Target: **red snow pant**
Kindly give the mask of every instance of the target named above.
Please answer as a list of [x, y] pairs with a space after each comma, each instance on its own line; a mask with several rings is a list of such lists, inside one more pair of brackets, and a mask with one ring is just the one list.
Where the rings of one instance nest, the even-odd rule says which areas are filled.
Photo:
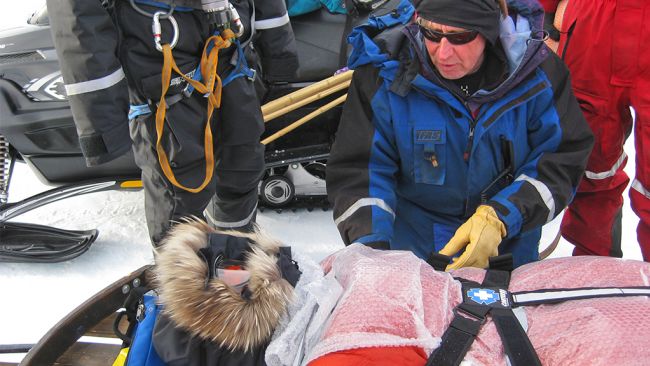
[[630, 180], [623, 170], [627, 160], [622, 146], [634, 127], [630, 107], [634, 108], [636, 119], [634, 125], [636, 156], [636, 176], [629, 193], [633, 210], [640, 218], [637, 234], [644, 260], [650, 260], [650, 0], [570, 0], [564, 17], [558, 51], [570, 69], [574, 92], [596, 137], [596, 143], [588, 162], [587, 169], [574, 200], [565, 213], [561, 227], [562, 235], [576, 246], [573, 255], [597, 255], [621, 257], [621, 216], [623, 201], [622, 194]]

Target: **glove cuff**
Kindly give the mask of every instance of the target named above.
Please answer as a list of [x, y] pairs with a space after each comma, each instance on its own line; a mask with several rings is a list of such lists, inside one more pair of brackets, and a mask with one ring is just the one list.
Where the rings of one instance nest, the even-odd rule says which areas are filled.
[[495, 210], [492, 206], [486, 205], [481, 205], [477, 208], [476, 213], [477, 214], [485, 217], [487, 222], [493, 226], [499, 229], [501, 234], [501, 238], [507, 237], [507, 231], [504, 224], [499, 218]]
[[388, 242], [384, 241], [374, 241], [372, 242], [364, 243], [365, 245], [374, 249], [381, 250], [390, 250], [390, 245]]

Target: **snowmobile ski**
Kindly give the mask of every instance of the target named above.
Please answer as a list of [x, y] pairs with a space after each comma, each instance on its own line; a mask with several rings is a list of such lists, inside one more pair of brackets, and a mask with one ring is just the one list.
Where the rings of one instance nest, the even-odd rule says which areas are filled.
[[41, 225], [24, 223], [6, 222], [0, 224], [0, 262], [54, 263], [72, 259], [86, 252], [98, 236], [98, 230], [94, 229], [85, 231], [65, 230]]
[[127, 177], [115, 178], [84, 181], [51, 189], [29, 197], [20, 201], [7, 203], [0, 206], [0, 222], [4, 222], [22, 214], [47, 204], [67, 198], [85, 194], [120, 189], [138, 189], [142, 187], [139, 178]]
[[55, 188], [38, 194], [17, 202], [7, 203], [0, 205], [0, 262], [17, 262], [50, 263], [65, 261], [72, 259], [86, 252], [97, 237], [99, 232], [95, 229], [82, 231], [61, 229], [42, 225], [7, 221], [26, 212], [59, 200], [83, 194], [109, 190], [141, 187], [141, 183], [134, 179], [125, 178], [121, 179], [87, 181]]

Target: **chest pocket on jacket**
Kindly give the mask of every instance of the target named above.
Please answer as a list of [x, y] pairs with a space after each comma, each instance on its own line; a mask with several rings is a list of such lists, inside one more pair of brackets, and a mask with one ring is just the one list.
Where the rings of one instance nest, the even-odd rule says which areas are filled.
[[414, 144], [413, 169], [414, 179], [416, 183], [420, 183], [438, 185], [444, 184], [446, 167], [446, 132], [443, 124], [438, 125], [429, 123], [425, 125], [415, 126], [413, 138]]

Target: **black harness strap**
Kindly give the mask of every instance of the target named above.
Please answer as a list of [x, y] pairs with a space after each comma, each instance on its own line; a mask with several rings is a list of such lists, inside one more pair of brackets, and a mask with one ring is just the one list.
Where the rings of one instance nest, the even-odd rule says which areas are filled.
[[[493, 257], [488, 257], [489, 265], [489, 269], [502, 271], [511, 272], [513, 269], [513, 264], [514, 266], [512, 254], [508, 253], [509, 254], [505, 254]], [[509, 283], [509, 281], [505, 283]]]
[[552, 304], [572, 300], [603, 298], [641, 296], [650, 296], [650, 286], [636, 286], [634, 287], [600, 287], [590, 288], [586, 287], [573, 289], [569, 288], [543, 289], [532, 291], [511, 292], [510, 295], [513, 301], [513, 307], [538, 305], [543, 304]]
[[[469, 350], [486, 318], [489, 314], [497, 329], [511, 366], [542, 366], [533, 346], [512, 309], [517, 307], [530, 305], [551, 304], [572, 300], [609, 297], [650, 296], [650, 286], [623, 287], [556, 289], [542, 289], [533, 291], [509, 292], [510, 272], [512, 268], [512, 256], [507, 254], [498, 257], [490, 258], [490, 265], [481, 284], [456, 277], [462, 284], [462, 301], [454, 310], [454, 317], [442, 337], [441, 344], [430, 356], [426, 365], [456, 366], [460, 364]], [[435, 269], [444, 271], [452, 258], [433, 252], [426, 261]]]
[[[505, 254], [493, 257], [489, 257], [489, 269], [503, 271], [508, 272], [512, 271], [513, 267], [513, 259], [512, 254], [508, 253], [509, 254]], [[452, 262], [452, 257], [441, 254], [435, 251], [432, 251], [426, 261], [431, 267], [438, 271], [445, 271], [447, 266]], [[509, 280], [505, 282], [506, 284]], [[489, 274], [486, 274], [487, 277]]]
[[507, 291], [511, 274], [507, 271], [489, 269], [486, 273], [484, 280], [481, 284], [471, 281], [462, 280], [463, 302], [456, 307], [451, 324], [443, 334], [440, 347], [432, 353], [426, 365], [456, 366], [460, 364], [474, 341], [481, 327], [485, 322], [488, 314], [492, 317], [504, 346], [505, 352], [513, 366], [531, 365], [536, 366], [541, 364], [533, 347], [511, 308], [512, 300]]
[[493, 308], [490, 312], [492, 319], [495, 324], [503, 344], [505, 352], [510, 360], [510, 365], [542, 365], [529, 338], [511, 309], [507, 309]]
[[445, 272], [447, 265], [451, 264], [451, 257], [439, 253], [435, 251], [432, 251], [427, 259], [427, 263], [433, 268], [437, 271]]
[[487, 307], [476, 309], [470, 305], [460, 304], [454, 311], [455, 315], [445, 333], [443, 334], [440, 346], [429, 358], [426, 366], [456, 366], [460, 364], [474, 341], [482, 325], [485, 323], [487, 314], [490, 310]]
[[[509, 285], [510, 279], [510, 270], [498, 270], [491, 267], [486, 272], [484, 279], [481, 286], [486, 287], [503, 287], [507, 289]], [[511, 256], [509, 260], [512, 260]]]

